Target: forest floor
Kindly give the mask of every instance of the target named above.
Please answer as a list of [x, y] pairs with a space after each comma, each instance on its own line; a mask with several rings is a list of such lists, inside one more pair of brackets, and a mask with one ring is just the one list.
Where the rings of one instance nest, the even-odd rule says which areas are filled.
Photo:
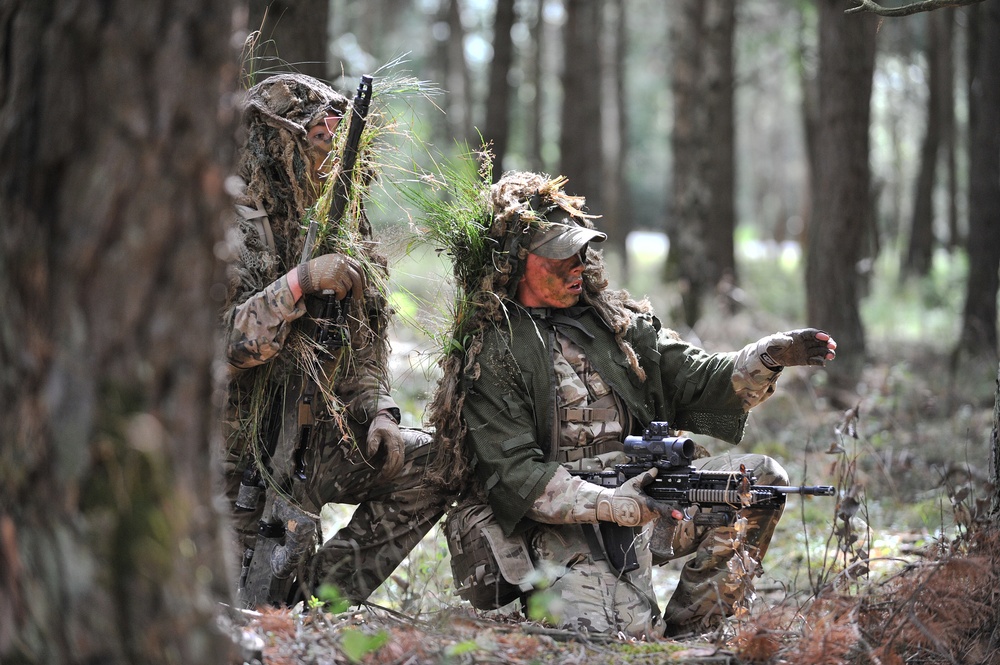
[[[249, 663], [386, 664], [463, 663], [736, 663], [813, 665], [1000, 662], [1000, 538], [985, 515], [996, 489], [989, 483], [997, 363], [968, 361], [956, 368], [932, 316], [917, 311], [917, 335], [898, 317], [869, 335], [866, 370], [855, 391], [832, 391], [821, 369], [787, 368], [775, 396], [753, 411], [740, 452], [763, 452], [783, 462], [793, 484], [836, 485], [838, 497], [791, 497], [755, 584], [757, 596], [749, 611], [710, 635], [652, 642], [589, 636], [549, 626], [538, 616], [524, 616], [517, 602], [490, 614], [474, 610], [453, 590], [447, 545], [439, 527], [434, 529], [364, 607], [344, 608], [316, 601], [309, 606], [258, 613], [228, 609], [219, 617]], [[731, 350], [766, 333], [799, 326], [796, 312], [780, 315], [783, 293], [733, 316], [709, 315], [699, 329], [682, 333], [710, 350]], [[435, 379], [431, 352], [420, 336], [405, 331], [393, 340], [395, 397], [404, 410], [404, 425], [417, 426]], [[653, 570], [658, 603], [663, 608], [675, 584], [680, 562]], [[327, 536], [350, 516], [350, 507], [335, 507], [324, 513]], [[727, 444], [695, 437], [714, 454], [724, 454]], [[657, 311], [669, 311], [671, 302], [653, 300]], [[418, 297], [419, 283], [406, 293]]]

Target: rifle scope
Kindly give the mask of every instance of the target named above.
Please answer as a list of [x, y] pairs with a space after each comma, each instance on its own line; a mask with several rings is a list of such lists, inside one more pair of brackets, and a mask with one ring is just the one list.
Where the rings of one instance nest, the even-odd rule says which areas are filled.
[[663, 460], [671, 466], [689, 465], [695, 453], [695, 444], [693, 440], [687, 437], [668, 436], [669, 430], [665, 423], [653, 422], [646, 430], [643, 436], [628, 436], [624, 438], [623, 446], [625, 454], [634, 457], [650, 457]]

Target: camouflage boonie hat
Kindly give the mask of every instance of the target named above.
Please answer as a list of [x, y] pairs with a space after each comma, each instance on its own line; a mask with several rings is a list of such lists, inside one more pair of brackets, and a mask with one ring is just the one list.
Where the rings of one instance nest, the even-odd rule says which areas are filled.
[[553, 259], [566, 259], [578, 253], [590, 242], [604, 242], [608, 235], [595, 229], [575, 225], [567, 214], [566, 219], [571, 223], [552, 223], [543, 230], [536, 231], [531, 242], [527, 248], [528, 252], [544, 258]]

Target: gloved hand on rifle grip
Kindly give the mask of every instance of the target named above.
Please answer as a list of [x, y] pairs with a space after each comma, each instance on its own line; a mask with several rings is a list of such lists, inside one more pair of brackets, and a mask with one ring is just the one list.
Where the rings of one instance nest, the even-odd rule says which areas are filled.
[[402, 469], [404, 458], [405, 444], [396, 419], [387, 410], [383, 409], [377, 413], [370, 425], [366, 441], [366, 451], [369, 458], [374, 457], [380, 449], [385, 449], [385, 460], [381, 470], [380, 478], [387, 479], [394, 478]]
[[771, 335], [758, 341], [756, 348], [762, 363], [771, 370], [776, 371], [785, 366], [802, 366], [806, 365], [825, 366], [826, 362], [835, 359], [837, 344], [828, 333], [812, 328], [806, 328]]
[[332, 291], [337, 299], [341, 300], [349, 294], [361, 295], [363, 288], [363, 281], [361, 268], [357, 261], [347, 256], [335, 252], [317, 257], [298, 266], [296, 270], [299, 284], [303, 295], [325, 291]]
[[615, 489], [605, 488], [600, 492], [597, 502], [597, 518], [601, 521], [612, 521], [622, 526], [633, 527], [643, 525], [661, 516], [671, 514], [671, 506], [663, 502], [655, 500], [643, 492], [643, 487], [651, 483], [659, 470], [655, 467], [630, 479]]

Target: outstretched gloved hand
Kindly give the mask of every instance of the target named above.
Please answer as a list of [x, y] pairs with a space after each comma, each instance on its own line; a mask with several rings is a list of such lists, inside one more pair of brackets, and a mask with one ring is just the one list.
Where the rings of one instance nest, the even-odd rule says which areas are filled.
[[297, 278], [303, 294], [309, 294], [324, 291], [332, 291], [339, 301], [352, 292], [357, 295], [362, 293], [363, 287], [362, 270], [357, 261], [347, 256], [336, 253], [330, 253], [315, 258], [297, 267]]
[[615, 489], [606, 488], [601, 491], [598, 497], [596, 511], [598, 520], [614, 522], [622, 526], [633, 527], [645, 524], [663, 515], [672, 515], [672, 507], [647, 495], [642, 488], [651, 483], [659, 470], [655, 467], [630, 479]]
[[805, 365], [824, 366], [826, 362], [835, 359], [837, 344], [828, 333], [812, 328], [806, 328], [771, 335], [758, 341], [756, 349], [764, 365], [770, 369], [776, 371], [785, 366], [798, 366]]
[[385, 459], [381, 472], [381, 477], [385, 479], [394, 478], [402, 468], [404, 460], [404, 441], [395, 418], [386, 410], [380, 410], [370, 424], [366, 442], [366, 451], [369, 458], [374, 457], [380, 449], [385, 449]]

